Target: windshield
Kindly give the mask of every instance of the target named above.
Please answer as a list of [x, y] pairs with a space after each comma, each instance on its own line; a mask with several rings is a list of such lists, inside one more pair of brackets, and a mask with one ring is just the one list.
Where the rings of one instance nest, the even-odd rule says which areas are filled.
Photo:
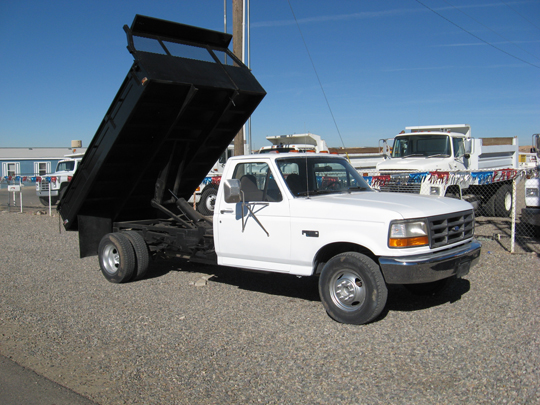
[[75, 162], [73, 161], [64, 161], [58, 163], [56, 171], [58, 172], [63, 171], [73, 171], [74, 169]]
[[401, 136], [395, 138], [392, 154], [392, 158], [421, 157], [428, 157], [433, 156], [447, 157], [451, 156], [450, 137], [446, 135], [411, 135]]
[[297, 158], [291, 158], [277, 159], [276, 163], [289, 189], [294, 196], [306, 196], [320, 194], [331, 194], [348, 192], [367, 191], [372, 191], [370, 187], [359, 173], [345, 160], [341, 158], [317, 158], [299, 157]]

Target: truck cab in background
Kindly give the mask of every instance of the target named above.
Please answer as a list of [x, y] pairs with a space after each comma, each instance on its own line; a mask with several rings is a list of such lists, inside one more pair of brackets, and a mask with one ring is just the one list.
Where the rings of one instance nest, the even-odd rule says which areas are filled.
[[66, 158], [59, 161], [54, 172], [38, 178], [36, 182], [36, 193], [40, 201], [44, 206], [55, 205], [62, 197], [69, 183], [72, 179], [82, 159], [83, 154], [73, 154], [69, 155], [66, 155]]
[[377, 173], [368, 179], [371, 185], [383, 191], [414, 193], [428, 195], [435, 195], [463, 199], [471, 203], [477, 209], [482, 207], [488, 216], [509, 216], [512, 208], [512, 192], [511, 183], [516, 174], [519, 153], [517, 137], [475, 139], [471, 137], [471, 126], [463, 124], [457, 125], [419, 126], [408, 127], [394, 138], [393, 148], [388, 158], [377, 164]]
[[540, 238], [540, 177], [538, 177], [538, 172], [540, 169], [540, 134], [533, 134], [533, 147], [531, 152], [535, 153], [536, 163], [537, 167], [536, 176], [530, 178], [525, 181], [525, 198], [526, 208], [522, 208], [522, 221], [534, 227], [535, 236]]
[[266, 139], [273, 144], [270, 146], [263, 146], [259, 151], [260, 154], [271, 153], [307, 152], [324, 153], [329, 153], [329, 150], [325, 141], [318, 135], [307, 133], [297, 134], [271, 136], [267, 136]]

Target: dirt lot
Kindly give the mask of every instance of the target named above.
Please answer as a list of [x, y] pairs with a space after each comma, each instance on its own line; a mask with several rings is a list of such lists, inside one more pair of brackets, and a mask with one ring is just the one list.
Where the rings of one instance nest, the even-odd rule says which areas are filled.
[[280, 275], [267, 275], [173, 260], [156, 260], [147, 279], [122, 285], [108, 283], [101, 274], [95, 257], [79, 259], [77, 233], [60, 232], [58, 216], [6, 213], [0, 214], [2, 256], [0, 278], [0, 353], [24, 366], [103, 405], [130, 403], [188, 404], [293, 403], [297, 404], [358, 403], [383, 404], [540, 403], [540, 259], [536, 253], [509, 254], [497, 239], [485, 236], [480, 264], [436, 297], [416, 297], [400, 286], [391, 287], [386, 308], [377, 321], [361, 327], [334, 323], [325, 313], [318, 298], [316, 280]]

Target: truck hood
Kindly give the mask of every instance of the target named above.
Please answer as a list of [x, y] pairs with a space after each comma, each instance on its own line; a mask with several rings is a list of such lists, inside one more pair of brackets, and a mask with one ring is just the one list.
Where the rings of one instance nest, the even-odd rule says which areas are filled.
[[387, 170], [422, 171], [449, 170], [449, 158], [393, 158], [377, 164], [377, 170], [383, 171]]
[[377, 221], [389, 221], [395, 219], [408, 219], [426, 217], [464, 211], [472, 209], [472, 205], [465, 201], [449, 198], [400, 193], [367, 192], [348, 193], [297, 198], [291, 204], [292, 210], [291, 214], [303, 217], [312, 216], [319, 218], [322, 211], [328, 219], [340, 220], [362, 220], [370, 222]]

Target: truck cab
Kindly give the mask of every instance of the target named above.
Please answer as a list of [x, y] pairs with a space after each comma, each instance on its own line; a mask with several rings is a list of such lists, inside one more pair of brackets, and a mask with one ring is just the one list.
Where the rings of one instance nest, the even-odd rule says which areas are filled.
[[469, 168], [470, 147], [470, 125], [451, 125], [443, 128], [437, 128], [429, 126], [417, 127], [406, 127], [410, 132], [403, 131], [395, 137], [390, 159], [380, 162], [376, 168], [381, 171], [409, 170], [420, 171], [452, 171], [465, 170]]
[[53, 173], [40, 177], [36, 183], [36, 193], [40, 201], [43, 205], [48, 206], [49, 204], [54, 205], [61, 199], [69, 183], [72, 179], [82, 159], [82, 154], [73, 154], [72, 157], [61, 160], [57, 163], [56, 169]]

